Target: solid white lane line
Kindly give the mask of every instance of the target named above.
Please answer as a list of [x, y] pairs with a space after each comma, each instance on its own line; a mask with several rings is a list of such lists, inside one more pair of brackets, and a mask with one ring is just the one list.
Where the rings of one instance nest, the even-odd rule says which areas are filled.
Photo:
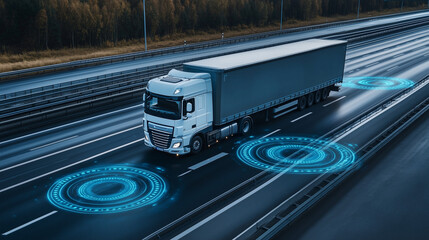
[[400, 66], [395, 66], [393, 67], [392, 67], [385, 71], [391, 71], [396, 68]]
[[261, 137], [260, 139], [262, 139], [272, 135], [278, 132], [279, 131], [281, 131], [281, 129], [278, 129], [274, 131]]
[[106, 154], [120, 149], [144, 140], [144, 138], [142, 138], [132, 142], [119, 146], [109, 150], [92, 156], [82, 160], [78, 161], [66, 166], [57, 169], [44, 174], [38, 176], [19, 183], [5, 188], [0, 190], [0, 194], [1, 193], [14, 188], [41, 178], [60, 171], [79, 164], [93, 159]]
[[291, 121], [291, 123], [295, 122], [312, 114], [312, 112], [310, 112], [306, 114], [301, 116], [302, 117], [299, 117]]
[[78, 137], [78, 135], [76, 135], [63, 139], [47, 144], [37, 147], [30, 149], [30, 151], [36, 150], [42, 148], [49, 146], [65, 141]]
[[228, 153], [222, 152], [201, 162], [189, 167], [188, 169], [193, 170], [195, 170], [206, 165], [219, 159], [223, 157], [228, 155]]
[[53, 211], [49, 213], [35, 219], [22, 225], [15, 228], [9, 231], [2, 234], [3, 235], [5, 236], [10, 234], [21, 229], [26, 227], [34, 223], [50, 216], [56, 213], [57, 213], [57, 211]]
[[131, 128], [130, 128], [111, 134], [95, 139], [90, 141], [73, 146], [68, 148], [63, 149], [59, 151], [48, 154], [31, 160], [14, 165], [3, 169], [0, 169], [0, 173], [17, 167], [28, 164], [29, 163], [41, 160], [42, 159], [52, 156], [77, 148], [108, 138], [125, 132], [130, 131], [134, 129], [142, 127], [139, 125]]
[[283, 171], [256, 188], [238, 199], [219, 210], [203, 220], [202, 220], [173, 238], [171, 239], [173, 240], [177, 240], [182, 238], [201, 226], [205, 224], [224, 212], [228, 210], [236, 205], [254, 194], [273, 182], [279, 178], [300, 162], [298, 161]]
[[44, 133], [58, 129], [76, 124], [88, 121], [94, 119], [102, 117], [116, 113], [124, 111], [141, 106], [141, 104], [137, 105], [135, 105], [130, 107], [103, 114], [92, 117], [74, 122], [48, 129], [37, 132], [22, 136], [12, 139], [1, 142], [0, 141], [0, 145], [25, 138], [40, 134]]
[[193, 171], [191, 170], [189, 170], [177, 176], [180, 177], [181, 177]]
[[[233, 202], [204, 219], [197, 223], [192, 226], [173, 238], [171, 239], [175, 240], [180, 239], [187, 235], [198, 228], [205, 224], [224, 212], [246, 199], [273, 182], [283, 175], [296, 165], [300, 161], [298, 161], [284, 171], [281, 172], [266, 182], [261, 185], [257, 188], [250, 192]], [[331, 141], [332, 143], [336, 143], [342, 139], [346, 136], [358, 129], [363, 125], [386, 111], [401, 102], [409, 96], [425, 86], [428, 85], [429, 81], [426, 81], [403, 96], [391, 105], [384, 109], [378, 112], [368, 119], [365, 120], [361, 123]]]
[[302, 188], [287, 199], [280, 204], [258, 220], [253, 224], [250, 226], [245, 230], [232, 239], [232, 240], [236, 240], [249, 230], [254, 227], [258, 224], [264, 219], [270, 215], [275, 211], [285, 204], [290, 201], [306, 189], [311, 186], [317, 181], [323, 177], [326, 173], [323, 173], [314, 179], [309, 183]]
[[182, 238], [201, 226], [213, 219], [224, 212], [236, 205], [242, 201], [249, 197], [274, 181], [284, 174], [280, 173], [269, 180], [252, 191], [230, 204], [218, 211], [201, 221], [189, 228], [173, 238], [171, 239], [173, 240], [177, 240]]
[[333, 101], [323, 105], [323, 107], [326, 107], [332, 104], [345, 98], [347, 96], [343, 96]]

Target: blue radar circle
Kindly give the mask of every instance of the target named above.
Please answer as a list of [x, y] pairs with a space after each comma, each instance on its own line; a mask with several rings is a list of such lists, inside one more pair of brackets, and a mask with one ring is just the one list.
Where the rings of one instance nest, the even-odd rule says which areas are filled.
[[88, 214], [105, 214], [121, 212], [130, 210], [153, 204], [159, 201], [167, 193], [167, 185], [163, 178], [156, 174], [150, 171], [138, 168], [117, 165], [117, 166], [100, 167], [75, 173], [64, 177], [56, 181], [49, 189], [47, 195], [48, 200], [56, 207], [72, 212]]
[[352, 88], [372, 90], [389, 90], [409, 88], [414, 86], [414, 82], [410, 80], [406, 79], [397, 78], [389, 77], [349, 77], [343, 79], [342, 87], [347, 87]]
[[97, 201], [109, 201], [122, 199], [127, 197], [133, 194], [137, 190], [137, 186], [136, 182], [122, 177], [103, 177], [101, 178], [92, 180], [85, 183], [80, 186], [78, 190], [78, 195], [83, 198], [92, 200]]
[[239, 160], [247, 165], [258, 169], [279, 172], [287, 171], [285, 172], [307, 174], [329, 172], [335, 172], [343, 170], [355, 162], [356, 158], [355, 153], [347, 147], [340, 144], [318, 139], [303, 137], [287, 137], [276, 137], [252, 140], [245, 143], [239, 146], [236, 153]]

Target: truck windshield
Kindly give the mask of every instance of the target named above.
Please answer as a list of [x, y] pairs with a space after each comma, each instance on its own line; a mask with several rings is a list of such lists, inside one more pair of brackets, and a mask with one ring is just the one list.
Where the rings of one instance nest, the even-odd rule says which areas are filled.
[[181, 117], [180, 111], [181, 107], [181, 98], [164, 96], [155, 94], [146, 91], [145, 108], [145, 113], [156, 116], [169, 119], [175, 120], [179, 120]]

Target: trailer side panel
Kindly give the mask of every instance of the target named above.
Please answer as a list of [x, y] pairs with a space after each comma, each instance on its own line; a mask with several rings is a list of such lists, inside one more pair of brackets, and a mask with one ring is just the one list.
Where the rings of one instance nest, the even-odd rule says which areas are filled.
[[211, 74], [213, 89], [214, 125], [220, 125], [225, 124], [250, 114], [258, 112], [287, 101], [342, 81], [345, 61], [346, 43], [343, 43], [297, 54], [278, 59], [245, 66], [241, 66], [237, 68], [224, 70], [220, 69], [206, 68], [199, 66], [193, 66], [192, 63], [184, 65], [184, 70], [194, 72], [206, 72]]

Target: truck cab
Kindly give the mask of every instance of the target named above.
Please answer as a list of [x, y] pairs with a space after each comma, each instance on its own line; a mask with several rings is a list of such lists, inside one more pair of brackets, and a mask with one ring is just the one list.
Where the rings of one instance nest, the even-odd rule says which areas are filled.
[[168, 75], [153, 79], [148, 82], [146, 92], [144, 96], [144, 117], [143, 122], [146, 145], [155, 149], [177, 155], [200, 152], [203, 146], [210, 146], [235, 134], [245, 136], [251, 134], [254, 123], [253, 119], [260, 113], [265, 115], [265, 120], [276, 118], [297, 110], [301, 110], [323, 101], [328, 97], [331, 90], [339, 90], [336, 84], [341, 83], [343, 78], [347, 42], [338, 40], [311, 39], [298, 42], [193, 61], [183, 64], [183, 71], [171, 70]]
[[172, 69], [168, 75], [153, 79], [149, 81], [143, 99], [144, 114], [143, 121], [143, 126], [145, 137], [145, 145], [158, 150], [178, 155], [182, 155], [191, 152], [190, 140], [194, 138], [200, 138], [202, 141], [194, 141], [194, 144], [199, 144], [202, 146], [192, 146], [198, 150], [203, 147], [203, 136], [198, 135], [205, 131], [209, 131], [213, 123], [212, 94], [211, 75], [207, 73], [190, 73]]

